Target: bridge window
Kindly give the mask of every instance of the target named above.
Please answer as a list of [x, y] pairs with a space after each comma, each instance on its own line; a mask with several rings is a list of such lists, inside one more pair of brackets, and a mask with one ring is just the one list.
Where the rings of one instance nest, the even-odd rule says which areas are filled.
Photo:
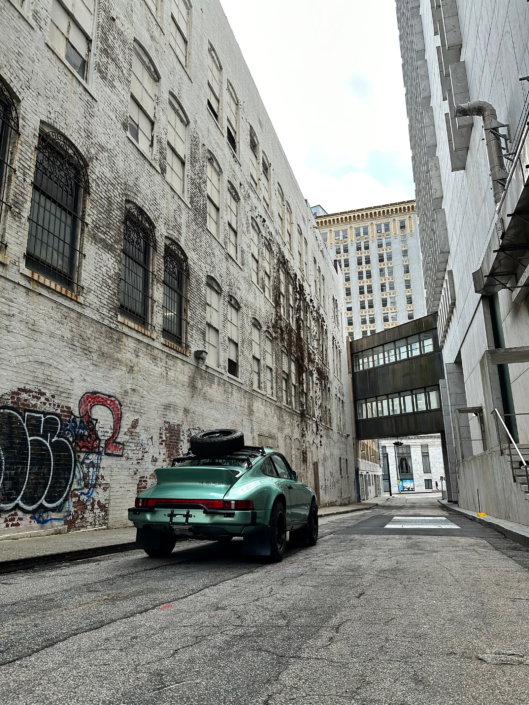
[[[427, 354], [434, 352], [434, 336], [433, 331], [428, 331], [423, 333], [412, 336], [381, 346], [358, 353], [354, 354], [354, 371], [356, 372], [400, 361], [417, 356]], [[393, 297], [390, 303], [394, 304]], [[384, 315], [389, 318], [389, 313]]]
[[378, 417], [385, 417], [391, 415], [399, 415], [440, 409], [440, 398], [438, 385], [431, 387], [409, 390], [397, 393], [357, 401], [357, 419], [361, 420]]

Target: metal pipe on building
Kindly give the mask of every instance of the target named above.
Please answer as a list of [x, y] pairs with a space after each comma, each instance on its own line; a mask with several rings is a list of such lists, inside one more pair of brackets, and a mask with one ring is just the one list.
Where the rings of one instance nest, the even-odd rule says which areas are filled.
[[461, 117], [478, 116], [482, 117], [485, 131], [485, 137], [489, 164], [492, 182], [494, 199], [495, 203], [499, 203], [505, 188], [505, 180], [507, 176], [504, 163], [503, 154], [499, 132], [496, 128], [504, 126], [498, 120], [495, 108], [489, 103], [485, 101], [474, 101], [468, 103], [457, 105], [455, 109], [455, 117]]

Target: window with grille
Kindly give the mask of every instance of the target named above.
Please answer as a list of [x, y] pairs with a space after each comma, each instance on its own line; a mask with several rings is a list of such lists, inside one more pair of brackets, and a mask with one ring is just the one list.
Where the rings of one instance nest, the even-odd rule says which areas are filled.
[[186, 345], [188, 313], [187, 286], [188, 288], [188, 274], [189, 274], [187, 257], [181, 247], [177, 243], [171, 242], [165, 244], [164, 259], [163, 313], [163, 337], [183, 347]]
[[19, 127], [18, 112], [12, 96], [4, 85], [0, 79], [0, 228], [5, 208], [10, 208], [7, 199], [7, 185], [13, 172], [13, 166], [12, 162], [13, 152], [13, 133], [18, 135]]
[[72, 68], [83, 80], [87, 81], [89, 55], [93, 30], [95, 7], [95, 0], [85, 0], [75, 3], [71, 2], [67, 3], [68, 9], [58, 0], [52, 0], [49, 40], [52, 47]]
[[170, 43], [178, 58], [185, 68], [188, 64], [189, 27], [190, 9], [186, 0], [171, 0], [171, 15], [170, 38]]
[[143, 325], [147, 325], [149, 318], [151, 255], [156, 248], [154, 225], [148, 216], [137, 205], [128, 203], [126, 211], [124, 229], [120, 299], [120, 310], [129, 318]]
[[239, 376], [239, 313], [238, 306], [232, 302], [228, 302], [228, 373], [237, 377]]
[[170, 99], [168, 113], [168, 133], [167, 138], [168, 142], [167, 155], [167, 179], [180, 195], [184, 195], [185, 187], [186, 138], [187, 126], [188, 122], [184, 112], [174, 99]]
[[36, 152], [36, 160], [29, 220], [29, 227], [26, 254], [26, 266], [75, 291], [79, 291], [79, 261], [80, 245], [83, 223], [84, 200], [89, 191], [88, 177], [85, 165], [79, 153], [67, 139], [58, 133], [49, 131], [40, 135]]
[[129, 134], [146, 154], [152, 156], [154, 137], [156, 86], [158, 81], [157, 72], [142, 48], [135, 42], [133, 54], [132, 69], [131, 92], [129, 106]]
[[263, 278], [264, 292], [267, 297], [271, 300], [271, 266], [272, 254], [270, 248], [265, 244], [264, 251], [264, 257]]
[[250, 175], [252, 183], [256, 190], [258, 190], [259, 177], [259, 145], [256, 134], [252, 127], [250, 125]]
[[260, 328], [256, 323], [252, 323], [252, 364], [253, 386], [256, 390], [261, 388], [261, 361], [260, 338]]
[[268, 333], [265, 338], [265, 355], [266, 377], [266, 390], [268, 395], [273, 395], [274, 391], [273, 368], [273, 343], [272, 338]]
[[238, 259], [238, 213], [239, 199], [238, 195], [232, 186], [229, 183], [228, 190], [228, 252], [234, 259]]
[[210, 112], [218, 123], [219, 121], [221, 101], [222, 71], [220, 62], [213, 47], [210, 44], [208, 55], [208, 96], [207, 105]]
[[233, 151], [237, 154], [238, 150], [238, 143], [239, 103], [234, 89], [230, 82], [228, 82], [227, 89], [226, 111], [227, 117], [227, 140]]
[[252, 219], [251, 228], [251, 272], [252, 280], [255, 284], [259, 285], [259, 233], [257, 226]]
[[220, 232], [220, 170], [210, 155], [207, 165], [207, 226], [209, 230], [215, 237], [219, 238]]
[[220, 292], [208, 283], [206, 290], [206, 350], [208, 354], [207, 361], [209, 365], [219, 368], [220, 364], [220, 351], [219, 340], [220, 318]]

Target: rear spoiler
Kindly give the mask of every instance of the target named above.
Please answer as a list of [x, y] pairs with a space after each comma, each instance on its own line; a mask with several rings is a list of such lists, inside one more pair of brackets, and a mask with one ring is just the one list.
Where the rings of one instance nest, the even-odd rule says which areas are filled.
[[[263, 446], [245, 446], [240, 450], [235, 453], [231, 453], [224, 456], [218, 456], [221, 457], [234, 457], [238, 459], [244, 457], [248, 463], [248, 467], [250, 467], [252, 463], [252, 459], [250, 455], [245, 455], [244, 451], [252, 451], [257, 453], [262, 456], [266, 456], [266, 452]], [[201, 460], [191, 452], [190, 448], [185, 456], [173, 458], [172, 463], [174, 466], [181, 462], [194, 459]]]

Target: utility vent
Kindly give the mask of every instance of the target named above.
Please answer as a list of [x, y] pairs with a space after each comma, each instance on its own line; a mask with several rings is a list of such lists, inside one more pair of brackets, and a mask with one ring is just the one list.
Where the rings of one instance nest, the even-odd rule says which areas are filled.
[[447, 270], [443, 286], [438, 312], [438, 324], [439, 342], [441, 346], [444, 344], [449, 328], [456, 302], [455, 286], [454, 283], [453, 270]]

